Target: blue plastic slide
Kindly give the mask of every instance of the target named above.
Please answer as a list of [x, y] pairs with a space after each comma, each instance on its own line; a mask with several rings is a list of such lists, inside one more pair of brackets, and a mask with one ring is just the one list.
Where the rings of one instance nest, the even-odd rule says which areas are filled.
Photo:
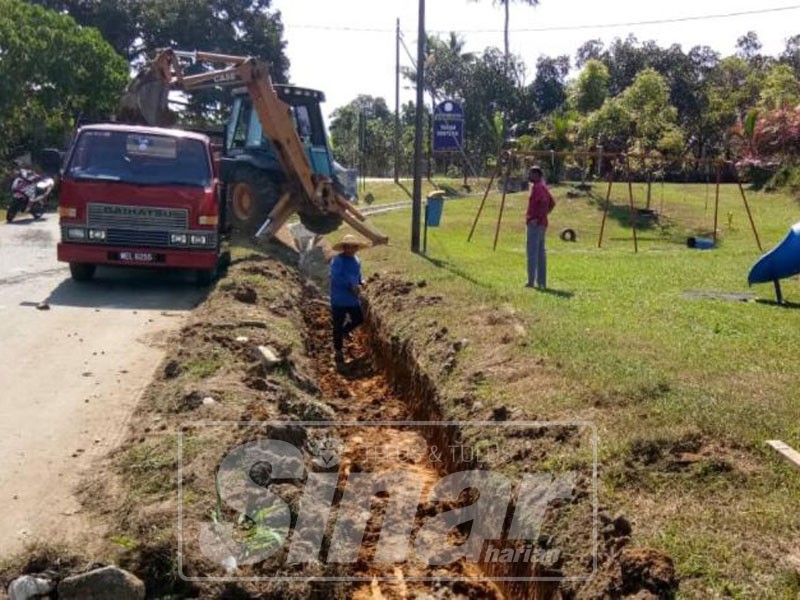
[[780, 244], [760, 258], [758, 262], [752, 267], [748, 277], [748, 284], [774, 282], [778, 304], [783, 302], [779, 280], [800, 274], [800, 221], [792, 227], [787, 235]]

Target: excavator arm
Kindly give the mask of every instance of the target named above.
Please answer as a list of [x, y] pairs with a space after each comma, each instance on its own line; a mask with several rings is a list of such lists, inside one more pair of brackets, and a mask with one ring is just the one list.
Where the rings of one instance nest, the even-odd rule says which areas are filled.
[[[131, 81], [120, 103], [119, 118], [128, 121], [141, 122], [156, 126], [172, 126], [176, 120], [168, 108], [168, 94], [171, 89], [187, 92], [212, 86], [244, 85], [251, 97], [265, 136], [271, 143], [287, 180], [285, 191], [256, 235], [261, 236], [272, 236], [295, 212], [316, 211], [326, 214], [337, 214], [354, 229], [366, 237], [375, 245], [387, 243], [388, 238], [367, 224], [364, 216], [345, 198], [337, 193], [330, 178], [314, 173], [294, 125], [290, 107], [279, 98], [272, 84], [267, 63], [254, 58], [202, 52], [189, 52], [166, 49], [158, 52], [155, 58]], [[222, 66], [222, 68], [185, 76], [182, 61], [187, 60]]]

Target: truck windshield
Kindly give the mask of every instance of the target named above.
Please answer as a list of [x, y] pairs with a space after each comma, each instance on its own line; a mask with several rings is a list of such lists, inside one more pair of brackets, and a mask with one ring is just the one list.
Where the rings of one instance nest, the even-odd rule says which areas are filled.
[[141, 185], [178, 185], [204, 187], [209, 186], [213, 175], [204, 143], [198, 140], [146, 133], [92, 130], [82, 132], [73, 151], [66, 173], [68, 177], [75, 179], [108, 181]]

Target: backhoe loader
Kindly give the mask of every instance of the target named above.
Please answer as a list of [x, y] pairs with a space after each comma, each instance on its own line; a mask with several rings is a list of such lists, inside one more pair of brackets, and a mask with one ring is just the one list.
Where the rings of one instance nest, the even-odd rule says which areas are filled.
[[[233, 225], [257, 236], [272, 236], [295, 212], [311, 232], [323, 234], [333, 231], [344, 221], [376, 245], [386, 243], [389, 239], [368, 225], [364, 217], [343, 194], [333, 179], [332, 164], [319, 108], [320, 92], [289, 86], [272, 85], [267, 63], [255, 58], [196, 51], [190, 52], [164, 48], [131, 82], [121, 100], [117, 117], [119, 121], [163, 127], [173, 127], [177, 119], [168, 107], [170, 89], [186, 92], [217, 86], [236, 86], [231, 122], [227, 132], [221, 170], [223, 182], [227, 185], [227, 217]], [[200, 64], [210, 69], [197, 74], [187, 75], [184, 70], [186, 64]]]

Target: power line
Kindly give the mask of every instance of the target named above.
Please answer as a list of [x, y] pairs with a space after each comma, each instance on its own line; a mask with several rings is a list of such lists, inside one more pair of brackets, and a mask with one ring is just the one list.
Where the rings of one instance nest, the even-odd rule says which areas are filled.
[[[522, 33], [527, 32], [562, 31], [580, 30], [591, 29], [601, 29], [621, 27], [656, 25], [686, 22], [730, 18], [788, 11], [800, 9], [800, 5], [791, 5], [793, 6], [777, 7], [764, 9], [709, 15], [704, 15], [681, 17], [666, 19], [638, 21], [608, 24], [564, 26], [558, 27], [535, 28], [519, 29], [513, 31]], [[475, 30], [471, 33], [478, 33], [483, 31]], [[490, 32], [486, 30], [482, 32]]]
[[[555, 32], [598, 29], [606, 29], [622, 27], [646, 26], [698, 21], [713, 20], [791, 11], [800, 9], [800, 4], [788, 6], [715, 14], [689, 16], [664, 19], [598, 24], [590, 24], [514, 29], [510, 29], [510, 33]], [[284, 28], [367, 33], [394, 33], [394, 29], [341, 26], [290, 24], [284, 24]], [[494, 34], [504, 32], [500, 29], [459, 29], [458, 33]], [[435, 30], [428, 30], [429, 33], [445, 34], [452, 30]]]
[[395, 29], [357, 27], [347, 26], [312, 25], [296, 24], [283, 23], [284, 29], [305, 29], [312, 30], [335, 31], [349, 32], [372, 33], [394, 33]]
[[400, 33], [399, 40], [401, 45], [405, 51], [411, 62], [414, 69], [417, 69], [416, 61], [406, 45], [401, 31]]

